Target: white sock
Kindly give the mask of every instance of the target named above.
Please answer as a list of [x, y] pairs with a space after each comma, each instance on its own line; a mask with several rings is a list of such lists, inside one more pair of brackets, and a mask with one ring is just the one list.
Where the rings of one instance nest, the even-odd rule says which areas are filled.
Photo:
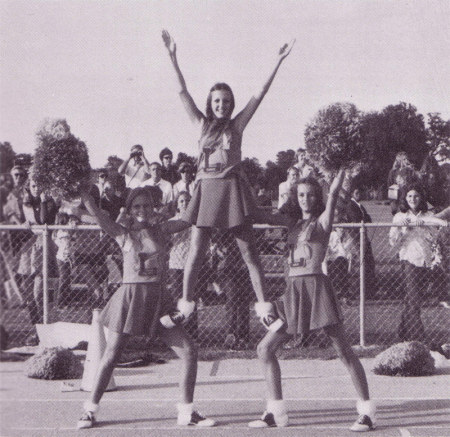
[[88, 411], [93, 413], [97, 413], [99, 410], [99, 405], [87, 400], [87, 401], [84, 402], [83, 407], [85, 411]]
[[370, 400], [364, 400], [358, 399], [357, 402], [356, 406], [358, 414], [362, 415], [366, 415], [370, 417], [373, 421], [375, 420], [376, 406], [374, 402]]
[[281, 416], [287, 414], [286, 407], [284, 401], [285, 400], [267, 400], [267, 411], [271, 413], [275, 416]]
[[191, 415], [193, 411], [193, 403], [178, 403], [177, 406], [178, 413], [184, 415]]

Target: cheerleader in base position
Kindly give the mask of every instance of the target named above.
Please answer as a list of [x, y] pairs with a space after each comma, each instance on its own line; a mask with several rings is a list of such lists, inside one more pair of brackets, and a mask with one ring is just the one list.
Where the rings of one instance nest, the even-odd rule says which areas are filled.
[[260, 92], [254, 95], [240, 113], [231, 118], [234, 107], [234, 97], [231, 89], [226, 83], [217, 83], [211, 89], [207, 99], [206, 115], [199, 110], [187, 89], [185, 81], [178, 64], [176, 53], [176, 43], [167, 31], [163, 31], [162, 36], [177, 76], [180, 87], [180, 96], [190, 118], [200, 129], [198, 169], [195, 186], [191, 201], [182, 219], [194, 225], [192, 231], [190, 248], [185, 267], [183, 285], [183, 299], [191, 301], [199, 270], [205, 256], [213, 228], [229, 229], [236, 239], [239, 249], [248, 268], [253, 287], [258, 301], [256, 308], [258, 314], [265, 325], [271, 324], [271, 330], [277, 327], [270, 311], [273, 306], [270, 302], [265, 302], [265, 283], [261, 264], [254, 241], [251, 222], [255, 206], [248, 182], [241, 168], [241, 143], [244, 130], [267, 92], [281, 63], [289, 54], [294, 42], [285, 45], [279, 50], [275, 66]]
[[288, 216], [264, 214], [267, 223], [288, 226], [289, 266], [287, 291], [277, 305], [278, 313], [285, 324], [284, 329], [274, 332], [269, 331], [258, 345], [258, 356], [264, 368], [268, 393], [267, 408], [261, 419], [249, 423], [249, 427], [287, 426], [288, 416], [282, 398], [281, 377], [279, 364], [275, 352], [287, 339], [290, 335], [297, 334], [306, 335], [311, 330], [323, 328], [330, 339], [340, 358], [348, 370], [358, 395], [357, 408], [359, 417], [350, 429], [354, 431], [367, 431], [375, 428], [375, 406], [369, 399], [369, 392], [365, 372], [358, 358], [353, 351], [344, 332], [341, 313], [338, 302], [328, 277], [322, 273], [321, 266], [325, 256], [332, 227], [334, 212], [338, 196], [344, 177], [344, 171], [340, 170], [331, 185], [326, 207], [322, 203], [322, 188], [316, 180], [311, 178], [301, 179], [298, 184], [297, 193], [299, 204], [303, 213], [303, 219], [296, 221]]
[[[130, 336], [135, 335], [159, 336], [183, 360], [180, 385], [181, 389], [181, 401], [178, 405], [178, 425], [195, 425], [205, 427], [213, 426], [215, 422], [204, 417], [193, 409], [193, 399], [197, 370], [197, 348], [182, 326], [173, 326], [169, 329], [163, 326], [162, 321], [170, 309], [169, 302], [166, 298], [161, 283], [166, 255], [166, 246], [162, 236], [180, 231], [186, 228], [187, 224], [179, 220], [160, 222], [154, 212], [151, 194], [147, 188], [135, 188], [130, 194], [126, 203], [126, 211], [130, 217], [129, 226], [125, 227], [115, 222], [106, 214], [96, 206], [94, 200], [89, 194], [83, 193], [82, 198], [89, 212], [96, 217], [101, 228], [118, 242], [123, 254], [123, 282], [105, 307], [100, 316], [100, 323], [109, 329], [106, 349], [102, 357], [92, 389], [90, 399], [84, 403], [84, 411], [77, 424], [78, 428], [89, 428], [95, 425], [95, 415], [99, 408], [99, 402], [108, 384], [115, 366]], [[184, 310], [191, 307], [188, 302], [180, 301], [179, 306]]]

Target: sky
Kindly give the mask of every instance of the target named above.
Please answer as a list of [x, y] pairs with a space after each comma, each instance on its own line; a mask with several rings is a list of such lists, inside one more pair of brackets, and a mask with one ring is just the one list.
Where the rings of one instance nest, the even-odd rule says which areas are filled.
[[161, 38], [161, 29], [168, 29], [176, 41], [179, 62], [190, 92], [199, 108], [203, 111], [209, 88], [216, 82], [228, 82], [234, 91], [237, 111], [259, 90], [273, 68], [278, 48], [295, 37], [297, 43], [280, 68], [271, 88], [244, 133], [243, 156], [258, 158], [263, 165], [280, 150], [295, 149], [304, 145], [304, 127], [322, 107], [340, 101], [352, 102], [362, 111], [380, 111], [386, 106], [404, 101], [417, 107], [419, 113], [440, 112], [444, 119], [450, 119], [450, 1], [360, 0], [272, 0], [118, 1], [110, 0], [8, 1], [0, 0], [0, 142], [9, 141], [17, 153], [34, 153], [36, 129], [44, 118], [65, 118], [74, 134], [88, 145], [92, 167], [104, 166], [109, 155], [128, 156], [131, 145], [142, 144], [150, 161], [157, 160], [160, 150], [165, 147], [195, 155], [199, 133], [190, 123], [179, 98], [176, 78]]

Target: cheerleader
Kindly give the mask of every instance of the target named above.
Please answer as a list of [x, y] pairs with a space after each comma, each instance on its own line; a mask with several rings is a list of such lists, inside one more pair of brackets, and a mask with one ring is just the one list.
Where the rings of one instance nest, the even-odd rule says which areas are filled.
[[[167, 297], [163, 292], [161, 281], [167, 257], [165, 242], [162, 236], [180, 231], [187, 227], [186, 223], [179, 220], [167, 221], [162, 222], [153, 210], [153, 203], [150, 191], [146, 188], [136, 188], [130, 193], [126, 203], [126, 211], [130, 217], [127, 227], [115, 222], [103, 211], [96, 206], [92, 197], [86, 193], [81, 194], [83, 201], [90, 213], [95, 216], [102, 230], [115, 239], [121, 248], [123, 256], [123, 283], [108, 302], [100, 316], [100, 323], [109, 329], [106, 349], [101, 360], [89, 400], [84, 403], [84, 411], [77, 425], [78, 428], [90, 428], [95, 425], [96, 415], [99, 409], [99, 402], [108, 384], [115, 366], [131, 335], [146, 335], [150, 337], [159, 336], [183, 361], [180, 384], [181, 392], [181, 401], [178, 405], [178, 425], [214, 426], [215, 422], [204, 417], [192, 408], [197, 369], [197, 348], [182, 326], [175, 326], [168, 329], [162, 325], [160, 318], [170, 310]], [[185, 314], [193, 310], [193, 302], [179, 301], [178, 306]]]
[[183, 299], [191, 302], [200, 268], [206, 253], [213, 228], [229, 229], [233, 233], [248, 269], [258, 302], [257, 306], [258, 314], [267, 322], [269, 314], [264, 312], [265, 286], [263, 272], [253, 237], [251, 222], [255, 206], [249, 185], [241, 168], [241, 143], [244, 130], [267, 92], [282, 62], [289, 54], [294, 43], [286, 44], [279, 50], [274, 68], [261, 90], [253, 96], [242, 111], [232, 118], [234, 106], [234, 95], [228, 84], [216, 83], [210, 90], [206, 105], [206, 115], [199, 110], [187, 89], [185, 80], [178, 65], [175, 42], [168, 32], [164, 30], [162, 36], [180, 85], [180, 96], [190, 118], [200, 129], [198, 169], [194, 190], [190, 204], [183, 216], [183, 220], [193, 224], [190, 248], [184, 272], [183, 289]]
[[326, 206], [323, 205], [322, 189], [318, 182], [311, 178], [300, 179], [297, 188], [297, 196], [303, 215], [302, 219], [297, 221], [286, 215], [274, 215], [266, 214], [266, 222], [277, 225], [284, 225], [288, 227], [289, 264], [287, 291], [277, 305], [277, 310], [284, 323], [284, 329], [274, 332], [269, 331], [258, 345], [258, 356], [263, 366], [266, 379], [268, 395], [267, 407], [261, 419], [249, 423], [249, 427], [287, 426], [288, 416], [282, 399], [281, 376], [279, 364], [275, 352], [292, 335], [298, 334], [305, 335], [311, 330], [323, 329], [330, 339], [340, 358], [348, 370], [359, 398], [357, 402], [358, 420], [349, 428], [353, 431], [367, 431], [375, 428], [375, 406], [369, 399], [369, 392], [366, 376], [362, 365], [350, 346], [343, 327], [341, 310], [328, 277], [322, 273], [322, 263], [325, 256], [332, 227], [334, 212], [339, 193], [344, 179], [345, 172], [341, 169], [331, 184]]

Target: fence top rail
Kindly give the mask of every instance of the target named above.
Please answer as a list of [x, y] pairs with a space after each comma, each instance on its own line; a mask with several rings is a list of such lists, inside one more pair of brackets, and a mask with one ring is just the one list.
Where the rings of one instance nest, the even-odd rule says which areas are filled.
[[[0, 224], [0, 231], [13, 230], [30, 230], [34, 231], [55, 230], [63, 229], [70, 230], [96, 230], [100, 231], [101, 229], [99, 225], [79, 225], [75, 226], [65, 225], [43, 225], [11, 224]], [[339, 223], [333, 224], [334, 228], [340, 227], [341, 228], [368, 228], [413, 227], [442, 227], [441, 225], [435, 224], [425, 224], [421, 225], [409, 224], [408, 225], [389, 223], [365, 223], [361, 222], [359, 223]], [[253, 229], [285, 229], [285, 226], [277, 226], [265, 224], [254, 224]]]

